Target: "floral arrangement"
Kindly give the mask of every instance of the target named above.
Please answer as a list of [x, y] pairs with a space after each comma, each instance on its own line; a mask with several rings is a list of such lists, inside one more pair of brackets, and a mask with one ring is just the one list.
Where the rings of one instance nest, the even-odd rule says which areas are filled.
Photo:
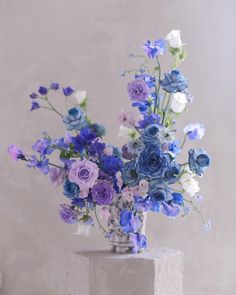
[[[203, 199], [199, 194], [200, 189], [196, 177], [201, 177], [210, 163], [209, 155], [202, 149], [189, 149], [185, 163], [180, 163], [177, 159], [184, 147], [186, 140], [194, 141], [202, 138], [206, 132], [204, 126], [198, 123], [188, 125], [183, 129], [184, 134], [182, 142], [175, 138], [176, 128], [176, 120], [188, 107], [192, 100], [188, 87], [188, 81], [182, 73], [177, 69], [186, 56], [186, 46], [182, 43], [180, 30], [173, 30], [165, 38], [147, 42], [143, 45], [144, 55], [131, 54], [130, 56], [141, 60], [141, 64], [136, 70], [122, 70], [122, 76], [129, 74], [134, 75], [127, 87], [127, 91], [135, 111], [123, 111], [117, 116], [120, 127], [119, 136], [127, 137], [127, 143], [120, 148], [115, 147], [104, 142], [105, 129], [102, 125], [91, 122], [86, 113], [87, 92], [83, 91], [76, 92], [70, 87], [61, 88], [58, 83], [53, 83], [48, 87], [40, 86], [37, 92], [33, 92], [30, 96], [32, 104], [31, 110], [44, 109], [55, 112], [60, 118], [67, 130], [64, 137], [54, 138], [44, 131], [41, 138], [36, 141], [32, 147], [34, 154], [28, 155], [15, 145], [9, 145], [8, 152], [15, 161], [19, 159], [26, 162], [27, 167], [39, 169], [43, 174], [48, 174], [54, 186], [63, 185], [63, 193], [68, 201], [60, 205], [60, 216], [63, 221], [69, 224], [78, 224], [78, 234], [88, 234], [96, 219], [99, 226], [110, 241], [117, 242], [117, 238], [128, 243], [128, 249], [136, 253], [147, 246], [146, 237], [143, 230], [143, 225], [145, 221], [145, 212], [150, 211], [161, 213], [172, 218], [178, 215], [187, 216], [191, 210], [196, 212], [202, 219], [205, 228], [210, 228], [210, 221], [204, 220], [197, 203]], [[59, 111], [51, 101], [51, 95], [62, 92], [67, 102], [76, 102], [74, 106], [68, 109], [65, 115]], [[169, 52], [173, 59], [172, 69], [162, 75], [162, 69], [160, 63], [161, 56]], [[57, 162], [53, 162], [56, 150], [59, 154]]]

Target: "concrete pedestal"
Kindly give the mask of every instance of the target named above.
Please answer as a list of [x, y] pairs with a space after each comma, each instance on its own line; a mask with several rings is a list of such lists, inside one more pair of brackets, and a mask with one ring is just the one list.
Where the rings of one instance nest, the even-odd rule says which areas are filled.
[[165, 249], [151, 250], [136, 255], [128, 254], [116, 254], [106, 251], [93, 251], [73, 253], [69, 253], [67, 276], [67, 290], [66, 295], [183, 295], [183, 253], [177, 250]]

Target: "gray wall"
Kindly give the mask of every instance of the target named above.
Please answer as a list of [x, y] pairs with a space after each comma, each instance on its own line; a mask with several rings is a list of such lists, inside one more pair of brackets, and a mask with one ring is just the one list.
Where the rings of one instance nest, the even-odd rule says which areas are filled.
[[221, 294], [234, 295], [236, 290], [235, 272], [236, 244], [235, 217], [235, 179], [233, 174], [235, 162], [235, 99], [236, 95], [235, 70], [236, 61], [235, 48], [236, 44], [235, 21], [236, 1], [232, 0], [151, 0], [147, 1], [129, 0], [99, 0], [95, 1], [67, 0], [0, 0], [0, 143], [0, 183], [1, 187], [0, 224], [0, 270], [4, 275], [4, 284], [1, 294], [8, 295], [38, 295], [65, 294], [63, 282], [67, 251], [76, 249], [102, 247], [106, 245], [101, 233], [94, 231], [91, 238], [78, 238], [73, 235], [74, 228], [63, 224], [57, 216], [58, 204], [64, 199], [59, 189], [54, 189], [48, 180], [39, 173], [26, 169], [23, 164], [13, 165], [4, 151], [9, 143], [17, 143], [27, 150], [43, 129], [47, 129], [55, 136], [63, 132], [63, 127], [56, 118], [45, 112], [28, 113], [29, 101], [28, 94], [39, 85], [52, 80], [81, 89], [87, 89], [90, 97], [89, 112], [94, 121], [100, 121], [108, 126], [108, 140], [120, 144], [115, 135], [118, 127], [114, 122], [119, 109], [129, 107], [129, 100], [126, 93], [126, 81], [119, 77], [120, 69], [129, 63], [127, 53], [139, 50], [139, 46], [148, 38], [153, 39], [165, 35], [174, 27], [182, 30], [184, 39], [188, 46], [189, 56], [182, 69], [191, 82], [191, 89], [195, 99], [190, 109], [178, 123], [180, 129], [189, 122], [203, 121], [207, 128], [207, 134], [201, 143], [213, 157], [212, 166], [201, 181], [202, 194], [206, 197], [202, 211], [212, 219], [213, 229], [208, 233], [203, 232], [198, 217], [184, 219], [180, 218], [174, 222], [159, 215], [150, 215], [148, 221], [148, 236], [152, 247], [166, 246], [182, 249], [185, 254], [185, 294], [191, 295], [208, 294], [217, 295]]

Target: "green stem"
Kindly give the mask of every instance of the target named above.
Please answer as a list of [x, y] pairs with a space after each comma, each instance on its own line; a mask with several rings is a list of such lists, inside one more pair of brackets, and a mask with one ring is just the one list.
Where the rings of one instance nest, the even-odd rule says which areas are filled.
[[166, 114], [171, 98], [171, 94], [170, 92], [167, 103], [163, 112], [163, 115], [162, 124], [164, 124]]
[[156, 98], [155, 97], [154, 109], [154, 113], [156, 113], [158, 100], [160, 89], [161, 72], [161, 68], [160, 63], [158, 57], [158, 56], [156, 57], [158, 68], [158, 87], [155, 86]]
[[187, 138], [187, 134], [185, 134], [183, 141], [180, 147], [182, 149], [184, 146]]
[[63, 118], [64, 117], [63, 114], [60, 113], [52, 104], [49, 100], [47, 96], [45, 99], [53, 111], [59, 115], [59, 116]]

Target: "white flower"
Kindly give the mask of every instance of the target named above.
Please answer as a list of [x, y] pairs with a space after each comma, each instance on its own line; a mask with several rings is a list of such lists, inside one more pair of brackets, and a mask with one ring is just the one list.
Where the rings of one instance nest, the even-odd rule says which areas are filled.
[[81, 104], [87, 97], [87, 91], [83, 90], [75, 92], [74, 97], [75, 97], [78, 104]]
[[187, 194], [189, 194], [190, 197], [194, 197], [194, 195], [200, 191], [199, 183], [194, 179], [194, 175], [187, 174], [183, 174], [180, 179], [180, 180], [182, 187]]
[[132, 134], [132, 129], [122, 126], [120, 126], [119, 130], [118, 137], [123, 137], [129, 139], [130, 137], [131, 132]]
[[75, 235], [90, 236], [91, 226], [92, 225], [86, 224], [82, 221], [78, 223], [77, 231], [74, 233]]
[[195, 124], [190, 124], [188, 125], [183, 129], [184, 133], [188, 134], [189, 139], [192, 140], [197, 139], [201, 139], [205, 134], [206, 130], [204, 126], [205, 125], [203, 125], [199, 123], [193, 123]]
[[170, 31], [168, 35], [167, 35], [165, 39], [169, 42], [170, 47], [175, 48], [181, 48], [183, 44], [182, 45], [181, 35], [181, 31], [179, 30], [174, 30]]
[[183, 112], [183, 111], [185, 108], [185, 106], [188, 101], [185, 93], [177, 92], [178, 93], [174, 93], [172, 99], [170, 107], [173, 112], [175, 113], [179, 113]]

